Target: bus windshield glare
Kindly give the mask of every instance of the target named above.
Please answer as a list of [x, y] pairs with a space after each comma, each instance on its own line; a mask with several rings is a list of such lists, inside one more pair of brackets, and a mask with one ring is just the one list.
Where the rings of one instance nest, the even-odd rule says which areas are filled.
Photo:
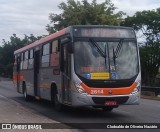
[[113, 80], [130, 79], [134, 77], [138, 74], [139, 70], [138, 65], [138, 58], [136, 42], [132, 41], [125, 41], [125, 39], [121, 39], [118, 41], [110, 41], [108, 42], [103, 40], [95, 41], [91, 39], [91, 41], [79, 41], [75, 42], [74, 46], [75, 62], [75, 72], [80, 76], [86, 79], [93, 80]]

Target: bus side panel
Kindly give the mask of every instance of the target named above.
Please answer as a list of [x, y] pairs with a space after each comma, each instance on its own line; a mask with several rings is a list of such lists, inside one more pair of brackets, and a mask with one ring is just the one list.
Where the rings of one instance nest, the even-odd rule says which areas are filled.
[[34, 77], [33, 73], [33, 69], [29, 69], [27, 70], [21, 71], [22, 74], [24, 79], [23, 80], [25, 83], [28, 96], [29, 95], [34, 96], [34, 78], [32, 77]]
[[22, 87], [22, 83], [24, 79], [24, 76], [22, 71], [21, 70], [18, 74], [17, 72], [17, 90], [19, 93], [23, 93]]
[[45, 68], [41, 68], [40, 71], [40, 97], [44, 99], [51, 100], [51, 84], [54, 83], [56, 84], [58, 89], [61, 88], [61, 79], [60, 74], [53, 74], [53, 71], [56, 70], [58, 71], [59, 69], [59, 67], [47, 67]]
[[13, 79], [14, 87], [18, 90], [16, 91], [20, 93], [20, 89], [19, 91], [20, 87], [20, 73], [19, 75], [20, 71], [20, 57], [16, 57], [15, 55], [15, 60], [13, 70]]

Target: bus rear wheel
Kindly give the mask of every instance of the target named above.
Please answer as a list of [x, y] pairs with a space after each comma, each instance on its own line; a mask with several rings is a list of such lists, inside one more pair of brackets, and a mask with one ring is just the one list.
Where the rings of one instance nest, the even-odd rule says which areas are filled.
[[23, 84], [23, 93], [25, 101], [30, 101], [30, 97], [27, 93], [26, 86], [24, 82]]

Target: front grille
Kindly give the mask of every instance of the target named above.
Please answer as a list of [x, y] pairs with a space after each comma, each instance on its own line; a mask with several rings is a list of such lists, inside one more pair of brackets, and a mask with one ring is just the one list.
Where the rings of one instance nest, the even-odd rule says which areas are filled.
[[109, 82], [109, 81], [105, 83], [104, 81], [99, 81], [95, 82], [97, 81], [93, 82], [95, 81], [89, 82], [85, 81], [84, 83], [89, 87], [104, 88], [113, 88], [124, 87], [128, 87], [132, 85], [134, 81], [127, 81], [123, 82], [125, 81], [119, 82], [121, 81], [117, 82], [119, 81], [112, 82]]
[[123, 87], [127, 87], [131, 86], [134, 82], [135, 81], [135, 77], [131, 79], [125, 80], [89, 80], [84, 78], [80, 76], [78, 76], [82, 81], [83, 82], [89, 87], [100, 88], [116, 88]]
[[96, 104], [100, 105], [104, 105], [106, 101], [117, 101], [118, 104], [123, 104], [130, 98], [127, 96], [123, 96], [125, 97], [92, 97], [93, 102]]

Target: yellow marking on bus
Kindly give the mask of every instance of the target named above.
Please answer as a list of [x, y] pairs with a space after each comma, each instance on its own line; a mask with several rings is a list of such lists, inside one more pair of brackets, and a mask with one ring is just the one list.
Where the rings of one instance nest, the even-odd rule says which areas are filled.
[[110, 73], [108, 72], [101, 72], [103, 73], [98, 72], [96, 73], [91, 73], [91, 79], [109, 79], [110, 77]]

